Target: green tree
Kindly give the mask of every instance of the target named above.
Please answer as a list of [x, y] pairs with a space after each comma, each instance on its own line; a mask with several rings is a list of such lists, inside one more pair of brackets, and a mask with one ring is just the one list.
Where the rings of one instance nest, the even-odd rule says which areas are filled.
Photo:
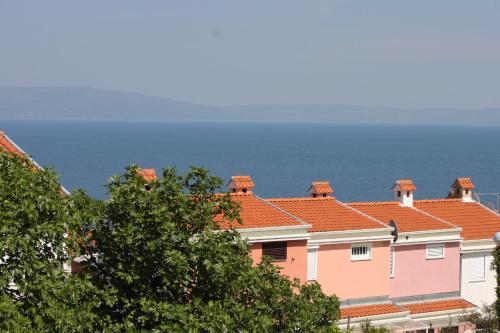
[[497, 283], [496, 290], [496, 294], [497, 298], [495, 303], [494, 303], [497, 321], [497, 328], [500, 328], [500, 243], [499, 245], [498, 243], [493, 252], [493, 258], [492, 267], [496, 272]]
[[495, 304], [490, 305], [483, 305], [480, 311], [466, 312], [464, 314], [460, 319], [463, 322], [468, 322], [474, 324], [477, 330], [481, 330], [481, 332], [486, 333], [493, 333], [497, 331], [498, 323], [498, 319], [496, 313]]
[[50, 170], [39, 170], [27, 159], [14, 154], [0, 152], [0, 331], [13, 331], [17, 332], [30, 331], [43, 332], [88, 331], [97, 315], [92, 313], [95, 291], [93, 285], [88, 279], [76, 278], [63, 271], [63, 264], [68, 261], [68, 252], [71, 248], [71, 240], [66, 236], [72, 225], [68, 212], [68, 198], [62, 195], [57, 176]]
[[336, 297], [323, 295], [318, 284], [301, 284], [281, 276], [277, 268], [267, 260], [255, 266], [248, 254], [249, 246], [235, 230], [221, 230], [218, 223], [222, 218], [238, 223], [239, 207], [228, 195], [217, 194], [223, 183], [221, 179], [209, 175], [205, 169], [193, 168], [185, 174], [179, 176], [174, 168], [164, 169], [162, 177], [148, 184], [138, 175], [136, 167], [129, 167], [124, 175], [112, 177], [108, 185], [110, 198], [101, 204], [91, 203], [83, 194], [74, 199], [74, 207], [83, 207], [85, 220], [93, 221], [80, 231], [79, 239], [88, 238], [83, 244], [83, 254], [88, 257], [84, 271], [94, 277], [96, 286], [102, 291], [97, 329], [115, 331], [138, 330], [200, 332], [328, 332], [336, 330], [335, 322], [339, 313], [339, 303]]
[[392, 332], [389, 328], [381, 326], [374, 326], [371, 321], [367, 319], [362, 322], [361, 321], [360, 327], [362, 332], [365, 333], [388, 333]]

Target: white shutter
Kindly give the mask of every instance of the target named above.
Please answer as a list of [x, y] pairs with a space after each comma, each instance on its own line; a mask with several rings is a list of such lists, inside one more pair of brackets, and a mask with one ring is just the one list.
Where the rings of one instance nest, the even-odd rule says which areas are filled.
[[471, 258], [470, 263], [470, 267], [471, 273], [470, 271], [471, 279], [472, 281], [479, 280], [481, 280], [485, 278], [485, 257], [483, 254], [482, 256]]
[[427, 257], [430, 258], [440, 258], [444, 257], [444, 245], [442, 244], [431, 244], [427, 245]]
[[307, 280], [311, 281], [312, 280], [317, 280], [317, 248], [309, 248], [308, 250], [307, 263]]
[[351, 259], [352, 261], [363, 260], [370, 260], [371, 258], [371, 245], [369, 244], [354, 244], [352, 245], [351, 246]]
[[391, 247], [390, 256], [390, 277], [394, 277], [395, 273], [395, 254], [395, 248], [393, 247]]

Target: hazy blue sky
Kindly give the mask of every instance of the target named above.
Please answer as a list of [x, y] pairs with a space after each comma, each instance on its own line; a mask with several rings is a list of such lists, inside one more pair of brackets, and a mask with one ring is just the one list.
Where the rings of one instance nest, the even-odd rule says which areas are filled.
[[220, 105], [266, 103], [334, 103], [418, 107], [426, 106], [453, 107], [500, 107], [500, 1], [444, 0], [395, 1], [271, 0], [232, 0], [168, 1], [126, 0], [44, 1], [0, 0], [0, 85], [43, 86], [79, 85], [135, 91], [187, 101]]

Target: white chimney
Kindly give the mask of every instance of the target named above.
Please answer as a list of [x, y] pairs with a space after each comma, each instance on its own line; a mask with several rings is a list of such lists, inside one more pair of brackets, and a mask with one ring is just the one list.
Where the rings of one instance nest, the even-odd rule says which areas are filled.
[[396, 199], [402, 206], [409, 207], [413, 207], [413, 201], [414, 191], [416, 190], [416, 186], [414, 185], [412, 180], [408, 179], [404, 179], [402, 180], [397, 180], [395, 184], [394, 184], [392, 188], [395, 194]]
[[451, 192], [448, 197], [449, 198], [460, 198], [465, 202], [471, 202], [473, 201], [472, 196], [472, 191], [475, 187], [470, 177], [464, 177], [462, 178], [457, 178], [453, 183], [451, 186]]

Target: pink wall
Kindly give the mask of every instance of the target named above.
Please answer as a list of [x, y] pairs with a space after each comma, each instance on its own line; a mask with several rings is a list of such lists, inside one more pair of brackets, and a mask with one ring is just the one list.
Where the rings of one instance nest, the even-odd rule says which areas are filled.
[[[307, 276], [307, 240], [297, 240], [295, 241], [287, 241], [287, 260], [283, 262], [276, 262], [275, 265], [282, 268], [280, 272], [284, 275], [293, 278], [299, 278], [302, 282], [306, 282]], [[260, 262], [262, 254], [262, 243], [255, 243], [251, 245], [251, 256], [255, 263]]]
[[441, 259], [426, 259], [426, 245], [401, 245], [395, 247], [395, 276], [390, 279], [390, 297], [398, 297], [458, 291], [459, 287], [460, 251], [458, 242], [445, 244], [445, 256]]
[[372, 259], [364, 261], [351, 261], [351, 244], [343, 244], [321, 245], [318, 251], [318, 281], [321, 285], [323, 290], [326, 294], [335, 294], [342, 299], [369, 297], [376, 296], [389, 295], [390, 288], [389, 273], [389, 263], [390, 245], [388, 241], [372, 243]]

